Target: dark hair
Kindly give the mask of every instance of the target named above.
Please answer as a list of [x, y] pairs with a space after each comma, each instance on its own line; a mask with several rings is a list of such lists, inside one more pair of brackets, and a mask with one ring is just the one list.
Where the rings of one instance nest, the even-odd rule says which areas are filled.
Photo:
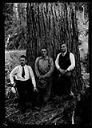
[[44, 46], [40, 48], [42, 49], [40, 50], [45, 49], [47, 50], [47, 47]]
[[64, 43], [67, 47], [67, 45], [64, 41], [61, 45], [60, 43], [60, 48]]
[[26, 60], [26, 56], [25, 55], [21, 55], [20, 58], [25, 58]]
[[42, 48], [41, 51], [44, 49], [47, 51], [47, 49], [46, 48]]
[[61, 45], [66, 44], [67, 45], [65, 42], [62, 42]]

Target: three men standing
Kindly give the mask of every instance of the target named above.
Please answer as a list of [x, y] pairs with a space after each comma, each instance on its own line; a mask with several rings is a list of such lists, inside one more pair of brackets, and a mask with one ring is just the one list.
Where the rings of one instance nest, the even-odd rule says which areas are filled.
[[[37, 88], [36, 86], [36, 82], [34, 74], [32, 69], [30, 66], [26, 65], [26, 58], [23, 54], [20, 58], [20, 65], [15, 67], [10, 74], [10, 78], [11, 84], [15, 85], [14, 83], [16, 82], [16, 86], [19, 94], [19, 104], [22, 108], [23, 110], [25, 109], [25, 105], [26, 101], [31, 101], [33, 105], [33, 90], [36, 91], [38, 91], [37, 101], [37, 105], [40, 107], [43, 105], [45, 105], [49, 99], [51, 94], [52, 83], [54, 67], [54, 63], [52, 58], [48, 56], [46, 48], [42, 48], [41, 51], [41, 56], [36, 58], [35, 65], [35, 71], [37, 79]], [[70, 95], [71, 83], [71, 75], [73, 70], [75, 66], [75, 58], [73, 53], [69, 52], [65, 43], [64, 42], [61, 46], [61, 51], [57, 56], [55, 63], [56, 69], [58, 70], [59, 76], [58, 74], [59, 78], [58, 84], [54, 85], [56, 86], [55, 90], [57, 95], [60, 96], [64, 95], [62, 94], [69, 95]], [[14, 80], [15, 78], [15, 82]]]

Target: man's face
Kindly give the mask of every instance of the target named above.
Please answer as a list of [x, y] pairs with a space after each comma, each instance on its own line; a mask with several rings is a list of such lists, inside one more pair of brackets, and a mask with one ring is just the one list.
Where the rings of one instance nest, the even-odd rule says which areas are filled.
[[46, 49], [42, 49], [41, 52], [41, 53], [44, 58], [47, 54], [47, 50]]
[[21, 66], [24, 66], [26, 62], [26, 59], [24, 58], [20, 58], [20, 62]]
[[66, 52], [67, 51], [67, 47], [66, 44], [62, 44], [61, 46], [61, 50], [62, 52]]

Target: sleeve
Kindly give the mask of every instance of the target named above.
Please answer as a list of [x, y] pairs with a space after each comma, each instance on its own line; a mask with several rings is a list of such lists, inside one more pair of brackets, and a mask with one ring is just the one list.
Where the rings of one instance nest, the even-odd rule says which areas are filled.
[[58, 70], [60, 68], [59, 64], [59, 60], [60, 52], [57, 56], [56, 60], [55, 61], [55, 65]]
[[54, 70], [54, 63], [52, 58], [50, 58], [49, 62], [50, 60], [50, 68], [49, 72], [44, 75], [46, 77], [50, 77], [52, 73]]
[[36, 82], [34, 74], [32, 69], [29, 65], [30, 78], [31, 76], [32, 83], [35, 88], [36, 86]]
[[39, 76], [40, 78], [40, 74], [38, 69], [38, 65], [39, 57], [38, 57], [35, 62], [35, 72], [38, 78]]
[[75, 67], [75, 59], [74, 54], [70, 53], [70, 60], [71, 64], [67, 69], [68, 71], [72, 71]]
[[18, 66], [17, 66], [11, 71], [10, 76], [10, 80], [11, 84], [14, 84], [14, 75], [16, 75], [18, 70]]

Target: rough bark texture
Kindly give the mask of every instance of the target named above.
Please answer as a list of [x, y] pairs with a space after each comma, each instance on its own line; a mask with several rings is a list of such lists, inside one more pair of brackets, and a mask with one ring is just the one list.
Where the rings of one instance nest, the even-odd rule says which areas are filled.
[[36, 58], [39, 54], [40, 53], [40, 49], [44, 46], [47, 47], [48, 51], [48, 54], [53, 57], [54, 61], [60, 49], [60, 44], [62, 44], [62, 42], [65, 42], [70, 50], [70, 51], [74, 53], [76, 61], [76, 65], [75, 70], [73, 74], [73, 84], [72, 88], [75, 93], [76, 94], [82, 90], [82, 84], [81, 73], [80, 60], [80, 56], [78, 46], [78, 34], [76, 16], [75, 7], [74, 3], [69, 3], [65, 2], [61, 3], [28, 3], [28, 14], [27, 18], [28, 28], [28, 35], [27, 52], [28, 64], [32, 66], [34, 70], [34, 63]]

